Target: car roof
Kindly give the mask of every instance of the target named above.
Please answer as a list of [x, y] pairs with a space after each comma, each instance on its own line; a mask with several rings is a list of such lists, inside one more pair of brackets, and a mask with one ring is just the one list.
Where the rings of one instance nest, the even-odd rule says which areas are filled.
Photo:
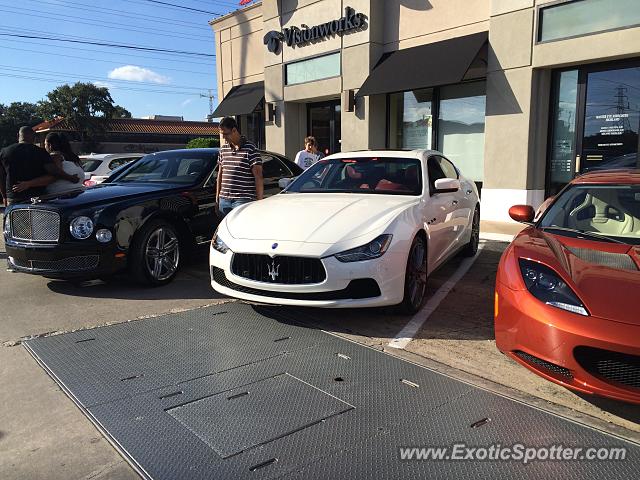
[[609, 170], [595, 171], [586, 173], [577, 177], [570, 182], [573, 184], [640, 184], [640, 169], [613, 169]]
[[118, 153], [100, 154], [96, 154], [92, 153], [87, 155], [81, 155], [80, 158], [84, 160], [108, 160], [114, 158], [121, 158], [140, 157], [146, 155], [145, 153]]
[[437, 155], [443, 155], [442, 153], [434, 150], [423, 149], [411, 150], [404, 150], [400, 149], [390, 150], [385, 149], [383, 150], [361, 150], [336, 153], [323, 158], [322, 160], [361, 157], [378, 157], [401, 158], [415, 158], [420, 159], [424, 156]]

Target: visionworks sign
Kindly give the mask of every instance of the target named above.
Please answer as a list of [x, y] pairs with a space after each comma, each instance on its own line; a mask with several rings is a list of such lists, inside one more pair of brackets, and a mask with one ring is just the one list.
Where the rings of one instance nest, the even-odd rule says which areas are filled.
[[345, 14], [342, 18], [311, 27], [303, 24], [300, 28], [296, 27], [286, 28], [281, 31], [271, 31], [266, 34], [264, 38], [264, 43], [269, 51], [274, 53], [278, 53], [284, 41], [289, 47], [300, 46], [332, 36], [353, 30], [364, 28], [366, 25], [366, 16], [361, 13], [357, 13], [350, 7], [345, 7]]

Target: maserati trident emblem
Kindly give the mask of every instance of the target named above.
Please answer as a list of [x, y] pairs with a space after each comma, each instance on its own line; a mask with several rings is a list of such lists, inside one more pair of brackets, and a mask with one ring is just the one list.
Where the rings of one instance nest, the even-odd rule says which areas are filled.
[[271, 264], [267, 264], [268, 272], [268, 276], [271, 277], [272, 281], [275, 281], [279, 274], [279, 270], [280, 264], [276, 265], [274, 260]]

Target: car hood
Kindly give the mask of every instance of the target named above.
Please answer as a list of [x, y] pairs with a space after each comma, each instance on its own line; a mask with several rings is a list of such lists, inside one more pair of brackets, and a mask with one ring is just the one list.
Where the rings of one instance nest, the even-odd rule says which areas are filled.
[[640, 316], [637, 312], [637, 296], [640, 289], [640, 246], [579, 239], [553, 234], [535, 229], [527, 229], [514, 240], [516, 258], [527, 258], [544, 263], [560, 274], [580, 298], [593, 316], [640, 326]]
[[358, 237], [386, 226], [404, 209], [419, 202], [419, 197], [366, 194], [306, 194], [281, 194], [259, 201], [250, 203], [233, 212], [227, 217], [226, 226], [229, 233], [233, 238], [242, 239], [285, 241], [333, 244]]
[[42, 202], [54, 207], [65, 208], [85, 207], [107, 202], [119, 201], [141, 196], [156, 192], [166, 191], [175, 187], [174, 185], [158, 184], [120, 184], [114, 183], [104, 184], [104, 183], [90, 188], [73, 190], [61, 193], [44, 195], [39, 197]]

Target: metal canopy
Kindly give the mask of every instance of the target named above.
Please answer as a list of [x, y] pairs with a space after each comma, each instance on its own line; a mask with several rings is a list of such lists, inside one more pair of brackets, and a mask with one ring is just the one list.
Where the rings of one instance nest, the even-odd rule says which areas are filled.
[[[301, 315], [295, 309], [260, 307], [234, 303], [23, 342], [25, 347], [142, 477], [150, 479], [271, 478], [548, 478], [579, 479], [601, 477], [634, 479], [640, 468], [640, 450], [638, 446], [450, 378], [376, 350], [361, 346], [300, 324]], [[471, 446], [503, 445], [601, 447], [612, 446], [628, 448], [626, 461], [521, 462], [400, 460], [399, 447], [451, 446], [462, 443]]]
[[264, 82], [257, 82], [246, 84], [233, 87], [220, 103], [214, 112], [212, 117], [232, 116], [252, 113], [264, 97]]
[[[476, 62], [477, 57], [486, 57], [486, 45], [488, 40], [488, 31], [392, 52], [383, 57], [357, 93], [357, 97], [379, 94], [414, 90], [451, 84], [455, 84], [469, 78], [468, 72], [473, 71], [472, 78], [480, 78], [486, 75], [486, 58], [484, 62]], [[478, 69], [476, 63], [481, 63]]]

